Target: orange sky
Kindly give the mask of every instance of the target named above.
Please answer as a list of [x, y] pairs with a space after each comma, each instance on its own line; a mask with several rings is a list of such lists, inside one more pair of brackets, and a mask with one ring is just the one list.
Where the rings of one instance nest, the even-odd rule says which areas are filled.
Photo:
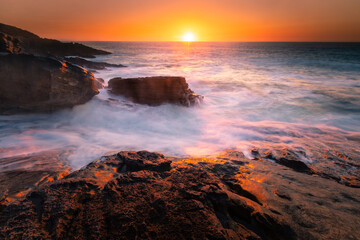
[[199, 0], [89, 0], [85, 1], [75, 0], [0, 0], [0, 22], [20, 27], [44, 37], [66, 40], [161, 41], [178, 41], [185, 32], [190, 31], [196, 35], [198, 40], [205, 41], [360, 41], [360, 0]]

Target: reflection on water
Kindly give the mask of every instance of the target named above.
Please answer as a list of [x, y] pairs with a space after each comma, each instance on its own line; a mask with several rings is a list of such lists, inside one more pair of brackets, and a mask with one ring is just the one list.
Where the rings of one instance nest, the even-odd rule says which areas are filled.
[[[153, 107], [132, 104], [121, 98], [112, 96], [116, 101], [108, 102], [109, 94], [104, 90], [90, 102], [70, 110], [66, 110], [51, 114], [41, 114], [21, 116], [0, 116], [0, 157], [8, 157], [20, 154], [67, 147], [72, 147], [76, 149], [69, 159], [73, 167], [80, 167], [107, 152], [123, 149], [159, 151], [169, 155], [205, 155], [227, 148], [238, 148], [247, 155], [252, 146], [266, 145], [270, 148], [278, 145], [302, 149], [309, 156], [320, 154], [320, 149], [332, 149], [356, 158], [359, 157], [360, 133], [360, 44], [316, 43], [192, 43], [188, 46], [181, 43], [162, 43], [90, 42], [89, 45], [114, 52], [113, 55], [99, 57], [95, 60], [125, 64], [129, 67], [99, 71], [95, 76], [103, 78], [106, 82], [113, 77], [134, 77], [168, 75], [185, 76], [194, 92], [205, 96], [205, 102], [201, 107], [190, 108], [168, 105]], [[313, 161], [312, 157], [308, 157], [303, 161]]]

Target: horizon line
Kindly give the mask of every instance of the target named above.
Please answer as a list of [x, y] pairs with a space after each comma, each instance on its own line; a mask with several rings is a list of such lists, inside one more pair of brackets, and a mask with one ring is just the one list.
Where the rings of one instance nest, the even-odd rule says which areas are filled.
[[359, 41], [193, 41], [189, 42], [178, 40], [166, 40], [168, 41], [160, 40], [76, 40], [62, 39], [58, 39], [59, 41], [70, 42], [143, 42], [156, 43], [154, 42], [163, 43], [171, 43], [169, 42], [176, 43], [184, 43], [188, 44], [195, 43], [247, 43], [360, 43], [360, 39]]

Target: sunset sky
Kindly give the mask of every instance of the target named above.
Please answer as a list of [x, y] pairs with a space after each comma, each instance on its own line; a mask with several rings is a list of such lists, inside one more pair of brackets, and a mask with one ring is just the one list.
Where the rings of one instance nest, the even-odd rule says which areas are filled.
[[172, 0], [130, 0], [126, 1], [116, 0], [89, 0], [85, 1], [63, 0], [0, 0], [0, 22], [25, 29], [44, 37], [66, 40], [157, 41], [179, 41], [185, 33], [192, 32], [199, 41], [360, 41], [360, 0]]

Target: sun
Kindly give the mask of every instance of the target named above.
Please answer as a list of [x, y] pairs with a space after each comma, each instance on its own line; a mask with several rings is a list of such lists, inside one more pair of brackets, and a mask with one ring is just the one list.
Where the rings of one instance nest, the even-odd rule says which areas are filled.
[[188, 32], [186, 33], [181, 37], [182, 41], [187, 42], [191, 42], [196, 41], [196, 37], [192, 32]]

